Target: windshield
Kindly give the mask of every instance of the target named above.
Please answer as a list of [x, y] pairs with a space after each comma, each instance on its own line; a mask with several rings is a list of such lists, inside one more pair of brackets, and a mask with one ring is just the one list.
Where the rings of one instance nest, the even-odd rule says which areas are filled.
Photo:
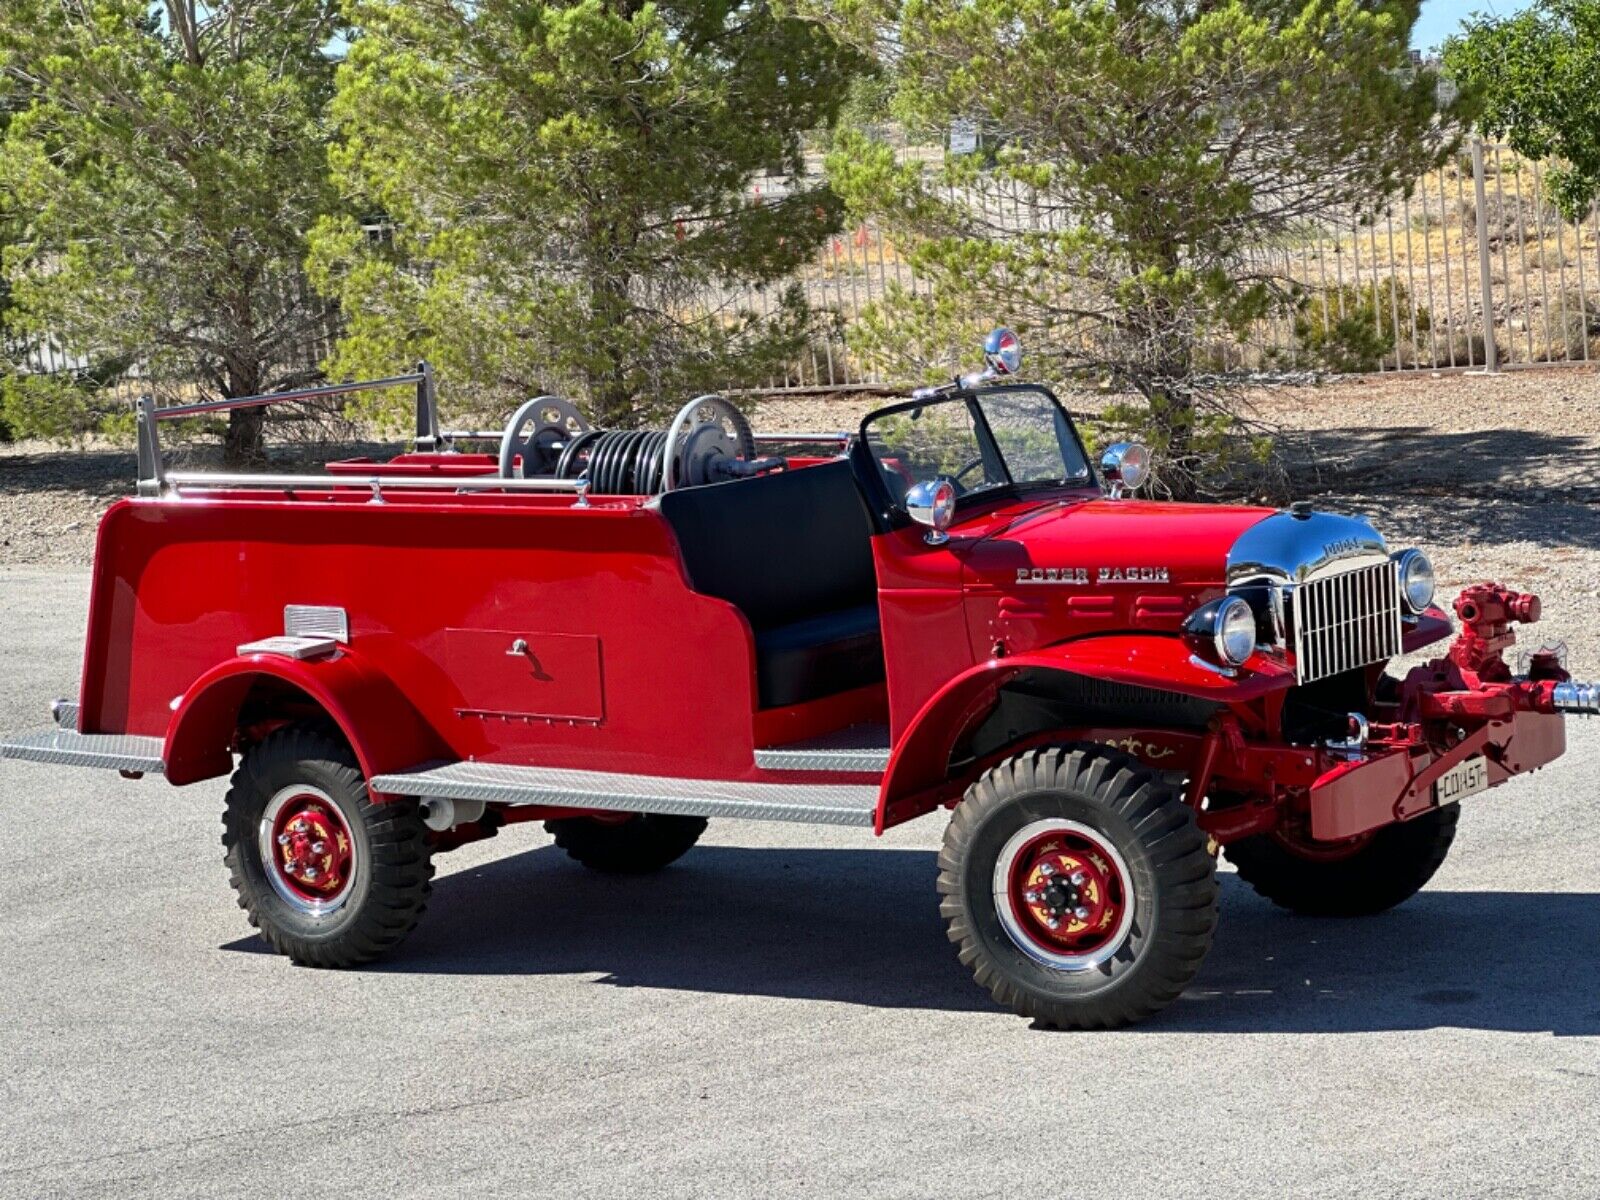
[[938, 478], [951, 479], [959, 498], [1006, 487], [1053, 486], [1091, 483], [1091, 473], [1082, 448], [1067, 416], [1048, 392], [1032, 387], [1006, 386], [972, 393], [953, 395], [884, 410], [869, 417], [863, 425], [863, 437], [898, 506], [913, 483]]

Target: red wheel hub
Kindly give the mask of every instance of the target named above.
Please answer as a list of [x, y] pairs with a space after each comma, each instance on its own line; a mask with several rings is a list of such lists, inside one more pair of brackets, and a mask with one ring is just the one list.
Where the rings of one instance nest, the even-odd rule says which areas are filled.
[[338, 898], [348, 886], [352, 877], [354, 862], [353, 840], [345, 821], [331, 802], [313, 792], [290, 797], [278, 807], [270, 825], [271, 866], [280, 881], [293, 893], [310, 902], [325, 903]]
[[1094, 831], [1073, 821], [1040, 821], [1024, 828], [1008, 842], [996, 867], [995, 892], [1002, 923], [1019, 947], [1037, 960], [1062, 969], [1087, 969], [1109, 958], [1125, 940], [1131, 925], [1133, 902], [1125, 866], [1120, 856]]

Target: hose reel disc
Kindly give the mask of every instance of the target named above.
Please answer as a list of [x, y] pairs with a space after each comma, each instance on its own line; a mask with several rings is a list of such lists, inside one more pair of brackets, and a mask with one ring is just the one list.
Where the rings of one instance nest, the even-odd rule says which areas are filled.
[[526, 402], [514, 415], [502, 440], [500, 459], [500, 477], [537, 478], [556, 473], [560, 461], [577, 436], [591, 431], [591, 426], [571, 402], [561, 397], [546, 395]]

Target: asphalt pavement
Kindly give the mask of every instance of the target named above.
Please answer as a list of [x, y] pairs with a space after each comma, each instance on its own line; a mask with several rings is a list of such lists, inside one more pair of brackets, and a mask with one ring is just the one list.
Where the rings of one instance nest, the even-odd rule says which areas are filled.
[[[866, 831], [720, 822], [679, 865], [653, 878], [614, 881], [569, 864], [535, 825], [441, 858], [430, 912], [398, 954], [375, 968], [336, 974], [299, 968], [265, 951], [236, 907], [220, 859], [221, 780], [181, 789], [104, 773], [0, 762], [0, 1197], [416, 1197], [995, 1197], [1060, 1200], [1130, 1196], [1593, 1197], [1600, 1195], [1600, 839], [1595, 820], [1600, 721], [1571, 723], [1569, 756], [1542, 772], [1469, 802], [1452, 857], [1426, 891], [1390, 915], [1354, 922], [1284, 916], [1226, 874], [1217, 944], [1195, 986], [1159, 1019], [1116, 1033], [1050, 1033], [993, 1007], [956, 961], [936, 911], [934, 858], [943, 823], [933, 816], [876, 841]], [[0, 573], [0, 730], [41, 727], [50, 698], [75, 694], [86, 607], [85, 573]], [[1574, 666], [1600, 676], [1600, 647], [1573, 647]]]

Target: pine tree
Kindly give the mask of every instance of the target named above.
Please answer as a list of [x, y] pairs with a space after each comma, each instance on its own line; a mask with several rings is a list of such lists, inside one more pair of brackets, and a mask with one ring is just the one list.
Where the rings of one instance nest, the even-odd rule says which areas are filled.
[[[21, 216], [19, 239], [5, 254], [16, 324], [28, 334], [54, 337], [70, 354], [145, 362], [156, 376], [198, 380], [209, 398], [247, 395], [303, 381], [316, 372], [298, 351], [326, 313], [302, 285], [308, 227], [332, 204], [321, 121], [336, 65], [327, 52], [337, 26], [330, 0], [9, 0], [0, 10], [0, 67], [12, 92], [24, 98], [0, 145], [0, 183]], [[263, 447], [260, 409], [232, 413], [224, 446], [230, 463], [256, 458]]]
[[[363, 217], [325, 220], [313, 236], [317, 284], [341, 300], [349, 326], [337, 358], [341, 371], [377, 374], [425, 354], [451, 381], [452, 394], [494, 410], [538, 392], [560, 392], [585, 402], [592, 420], [613, 425], [675, 407], [694, 393], [731, 381], [763, 379], [802, 347], [812, 325], [802, 291], [788, 278], [840, 224], [841, 203], [825, 185], [757, 197], [751, 180], [762, 174], [803, 175], [806, 132], [830, 126], [861, 59], [813, 22], [777, 15], [764, 0], [437, 0], [347, 0], [349, 22], [359, 30], [339, 77], [333, 157], [338, 184]], [[741, 301], [754, 287], [768, 291], [760, 305]]]
[[[1437, 122], [1436, 79], [1409, 65], [1407, 47], [1418, 3], [1336, 0], [906, 0], [878, 18], [897, 78], [896, 113], [909, 127], [938, 131], [966, 121], [981, 129], [987, 152], [952, 159], [944, 173], [929, 177], [918, 164], [898, 165], [888, 147], [857, 136], [842, 138], [829, 163], [836, 186], [856, 210], [888, 224], [933, 294], [892, 294], [857, 332], [857, 348], [883, 356], [916, 352], [938, 358], [996, 320], [1019, 327], [1048, 369], [1111, 380], [1144, 396], [1143, 430], [1165, 459], [1167, 485], [1180, 495], [1193, 489], [1205, 452], [1225, 444], [1233, 427], [1229, 388], [1205, 350], [1242, 337], [1263, 315], [1290, 315], [1304, 297], [1254, 252], [1335, 212], [1373, 206], [1406, 187], [1450, 144], [1449, 129]], [[998, 217], [969, 202], [972, 188], [1006, 196]]]

